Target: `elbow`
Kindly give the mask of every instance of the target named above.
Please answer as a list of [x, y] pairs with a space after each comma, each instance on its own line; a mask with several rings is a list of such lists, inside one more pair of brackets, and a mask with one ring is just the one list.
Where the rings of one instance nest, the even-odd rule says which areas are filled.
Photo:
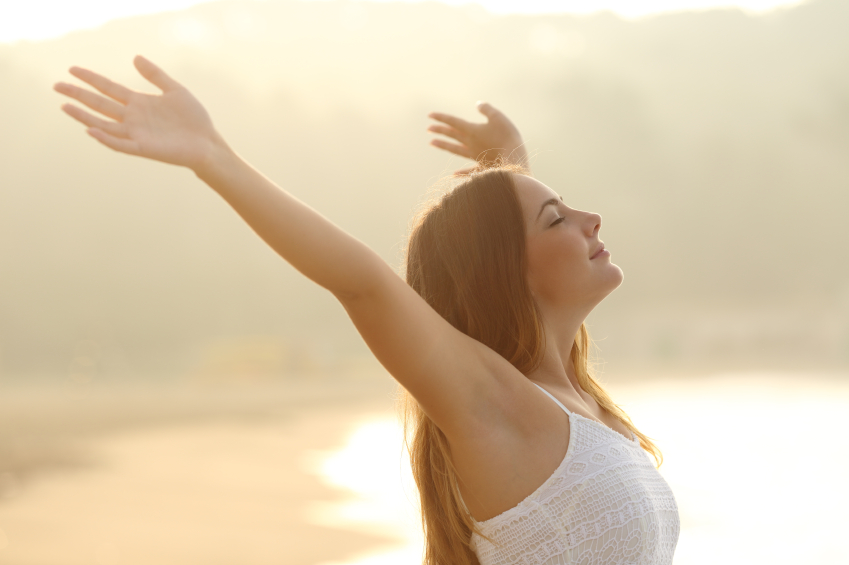
[[346, 308], [378, 301], [383, 297], [387, 297], [393, 284], [405, 284], [396, 273], [387, 266], [385, 268], [359, 280], [347, 280], [345, 285], [331, 291], [334, 295]]

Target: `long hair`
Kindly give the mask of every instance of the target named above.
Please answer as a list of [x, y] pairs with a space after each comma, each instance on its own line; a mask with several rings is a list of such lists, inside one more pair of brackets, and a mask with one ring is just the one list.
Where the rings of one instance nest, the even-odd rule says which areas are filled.
[[[540, 313], [530, 291], [526, 277], [525, 225], [514, 181], [514, 174], [528, 174], [523, 169], [511, 166], [501, 166], [473, 172], [466, 180], [444, 195], [416, 219], [410, 233], [406, 257], [406, 281], [427, 303], [456, 328], [494, 350], [525, 375], [539, 367], [544, 353], [545, 337]], [[403, 392], [404, 431], [413, 474], [419, 492], [425, 540], [424, 565], [479, 565], [470, 544], [476, 524], [463, 504], [447, 438], [408, 393]], [[647, 436], [641, 434], [590, 373], [589, 352], [591, 343], [586, 328], [582, 324], [572, 348], [571, 358], [580, 386], [604, 408], [638, 436], [642, 446], [660, 461], [660, 452]]]

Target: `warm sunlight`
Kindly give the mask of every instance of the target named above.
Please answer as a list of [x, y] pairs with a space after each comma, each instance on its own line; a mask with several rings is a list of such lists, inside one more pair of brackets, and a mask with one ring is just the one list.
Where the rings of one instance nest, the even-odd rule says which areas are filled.
[[[685, 565], [849, 565], [849, 445], [842, 430], [849, 407], [849, 88], [849, 0], [0, 0], [0, 565], [421, 565], [423, 548], [439, 562]], [[443, 486], [453, 463], [481, 509], [486, 539], [454, 526], [469, 514]], [[620, 431], [613, 401], [664, 454], [660, 469]], [[397, 413], [400, 408], [427, 426], [405, 447]], [[500, 161], [523, 166], [550, 191], [510, 169], [453, 174]], [[546, 385], [575, 413], [570, 420], [530, 382]], [[554, 192], [564, 201], [539, 213]], [[598, 376], [610, 399], [586, 375]]]
[[[313, 502], [306, 511], [308, 522], [329, 528], [348, 529], [395, 539], [395, 543], [344, 563], [344, 565], [388, 565], [401, 562], [414, 563], [421, 554], [423, 541], [417, 514], [417, 495], [406, 453], [402, 452], [402, 431], [394, 418], [385, 416], [361, 422], [349, 437], [344, 447], [336, 452], [324, 453], [310, 452], [303, 462], [307, 471], [318, 475], [328, 486], [345, 491], [351, 497], [341, 502]], [[321, 565], [343, 565], [329, 562]]]
[[[9, 43], [24, 40], [36, 41], [58, 37], [73, 31], [98, 27], [110, 20], [132, 16], [184, 9], [211, 0], [80, 0], [73, 2], [54, 0], [29, 0], [25, 2], [9, 2], [4, 6], [0, 20], [0, 43]], [[660, 12], [733, 6], [752, 11], [765, 11], [776, 7], [798, 4], [800, 0], [650, 0], [644, 1], [622, 0], [477, 0], [477, 3], [494, 13], [588, 13], [604, 10], [612, 11], [624, 17], [638, 17]], [[472, 3], [467, 0], [439, 0], [448, 5], [460, 5]], [[380, 2], [395, 1], [417, 2], [423, 0], [363, 0]], [[325, 1], [321, 0], [301, 0], [306, 1]]]
[[[660, 469], [672, 486], [682, 512], [682, 531], [675, 562], [682, 565], [705, 565], [722, 562], [728, 565], [745, 565], [756, 562], [789, 563], [806, 562], [805, 551], [816, 551], [821, 563], [837, 563], [841, 551], [836, 538], [816, 529], [799, 529], [786, 516], [830, 516], [827, 521], [835, 525], [834, 532], [839, 531], [837, 510], [847, 504], [847, 492], [829, 489], [847, 463], [845, 452], [831, 448], [832, 438], [821, 431], [837, 425], [835, 419], [849, 407], [849, 388], [829, 389], [827, 383], [815, 383], [817, 389], [801, 394], [780, 381], [744, 375], [727, 375], [705, 385], [672, 380], [656, 387], [621, 386], [614, 389], [637, 423], [661, 444], [666, 461]], [[321, 565], [387, 565], [391, 563], [414, 563], [421, 550], [421, 535], [412, 521], [402, 521], [415, 509], [408, 497], [416, 493], [408, 463], [401, 459], [401, 432], [394, 418], [361, 422], [340, 450], [310, 459], [309, 470], [319, 475], [328, 485], [346, 491], [350, 498], [343, 502], [312, 504], [308, 516], [315, 524], [397, 537], [399, 544], [342, 562], [329, 562]], [[806, 476], [819, 478], [805, 483], [803, 495], [782, 496], [787, 486]], [[777, 422], [788, 413], [803, 415], [779, 431], [760, 421]], [[788, 458], [786, 442], [806, 438], [799, 457]], [[793, 539], [799, 542], [795, 548], [770, 546], [768, 539]], [[735, 389], [735, 398], [730, 401], [725, 391]], [[735, 468], [726, 464], [728, 460], [742, 462]]]
[[21, 40], [29, 40], [36, 41], [58, 37], [73, 31], [94, 28], [114, 19], [173, 10], [180, 10], [202, 2], [198, 0], [79, 0], [75, 2], [69, 2], [57, 0], [30, 0], [26, 2], [8, 2], [3, 9], [3, 14], [0, 18], [0, 42], [9, 43]]

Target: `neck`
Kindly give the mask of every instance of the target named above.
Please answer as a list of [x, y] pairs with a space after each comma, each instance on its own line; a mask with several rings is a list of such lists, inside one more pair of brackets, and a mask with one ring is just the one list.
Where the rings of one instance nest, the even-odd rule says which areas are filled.
[[545, 310], [543, 314], [543, 325], [545, 332], [545, 352], [541, 363], [538, 368], [527, 375], [529, 379], [538, 383], [558, 388], [567, 388], [579, 393], [580, 387], [571, 357], [571, 352], [577, 335], [588, 313], [572, 311], [557, 311]]

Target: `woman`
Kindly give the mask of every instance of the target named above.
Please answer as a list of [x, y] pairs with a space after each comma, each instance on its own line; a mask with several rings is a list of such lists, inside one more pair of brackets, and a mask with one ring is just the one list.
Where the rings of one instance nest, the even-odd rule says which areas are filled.
[[477, 125], [440, 113], [429, 129], [457, 141], [433, 140], [433, 145], [487, 164], [499, 158], [513, 165], [464, 171], [469, 177], [423, 214], [412, 231], [408, 248], [406, 284], [369, 248], [278, 187], [242, 161], [217, 132], [204, 108], [187, 90], [146, 59], [137, 56], [134, 66], [163, 93], [159, 96], [137, 93], [90, 71], [75, 67], [69, 72], [101, 93], [60, 82], [54, 88], [100, 115], [66, 103], [62, 110], [88, 127], [89, 135], [114, 150], [187, 167], [221, 195], [278, 254], [340, 301], [373, 353], [410, 395], [407, 423], [414, 427], [410, 448], [413, 470], [420, 492], [426, 539], [425, 564], [670, 564], [679, 529], [674, 497], [645, 452], [660, 453], [587, 373], [588, 338], [583, 322], [592, 309], [622, 282], [622, 274], [599, 239], [601, 217], [569, 208], [556, 193], [521, 169], [527, 159], [519, 132], [507, 118], [489, 105], [480, 106], [488, 121]]

